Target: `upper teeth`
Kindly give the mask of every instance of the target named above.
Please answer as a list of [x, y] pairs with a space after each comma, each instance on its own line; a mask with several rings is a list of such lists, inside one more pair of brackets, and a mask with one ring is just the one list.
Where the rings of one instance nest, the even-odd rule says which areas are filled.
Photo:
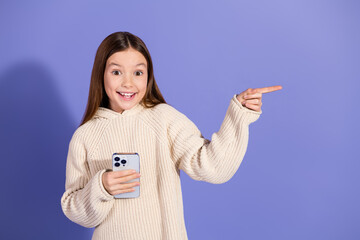
[[130, 96], [136, 93], [122, 93], [120, 92], [121, 95]]

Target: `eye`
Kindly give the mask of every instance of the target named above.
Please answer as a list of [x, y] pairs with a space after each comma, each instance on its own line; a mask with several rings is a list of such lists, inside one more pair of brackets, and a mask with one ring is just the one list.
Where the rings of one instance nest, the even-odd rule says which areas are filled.
[[[143, 72], [141, 71], [136, 71], [135, 75], [138, 76], [144, 75], [143, 74]], [[140, 75], [136, 74], [139, 73], [140, 73]]]
[[111, 72], [113, 73], [111, 74], [116, 75], [120, 75], [120, 71], [116, 70]]

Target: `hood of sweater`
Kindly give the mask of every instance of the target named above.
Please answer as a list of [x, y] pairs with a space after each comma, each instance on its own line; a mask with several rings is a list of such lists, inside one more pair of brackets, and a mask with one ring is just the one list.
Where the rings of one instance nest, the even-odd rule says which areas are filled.
[[138, 103], [138, 104], [131, 108], [132, 109], [125, 110], [121, 113], [115, 111], [111, 109], [103, 107], [99, 107], [94, 116], [95, 117], [100, 117], [108, 119], [111, 119], [119, 117], [126, 117], [135, 115], [142, 111], [144, 108], [144, 106], [140, 103]]

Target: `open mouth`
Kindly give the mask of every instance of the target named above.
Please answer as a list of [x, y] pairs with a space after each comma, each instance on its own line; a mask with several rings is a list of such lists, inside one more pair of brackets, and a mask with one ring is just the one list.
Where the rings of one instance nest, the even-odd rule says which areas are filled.
[[117, 92], [122, 99], [126, 100], [130, 100], [134, 98], [136, 94], [137, 93], [131, 92], [133, 93], [127, 92]]

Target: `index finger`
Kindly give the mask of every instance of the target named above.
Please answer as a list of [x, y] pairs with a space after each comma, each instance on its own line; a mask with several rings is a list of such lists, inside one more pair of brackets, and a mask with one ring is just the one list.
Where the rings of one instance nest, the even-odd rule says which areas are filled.
[[113, 174], [114, 178], [118, 178], [134, 174], [135, 172], [136, 174], [136, 171], [132, 169], [128, 169], [130, 170], [125, 170], [113, 171], [114, 175]]
[[279, 90], [283, 89], [282, 88], [282, 86], [280, 85], [276, 85], [278, 86], [273, 86], [269, 87], [259, 88], [255, 89], [255, 92], [263, 93], [267, 93]]

